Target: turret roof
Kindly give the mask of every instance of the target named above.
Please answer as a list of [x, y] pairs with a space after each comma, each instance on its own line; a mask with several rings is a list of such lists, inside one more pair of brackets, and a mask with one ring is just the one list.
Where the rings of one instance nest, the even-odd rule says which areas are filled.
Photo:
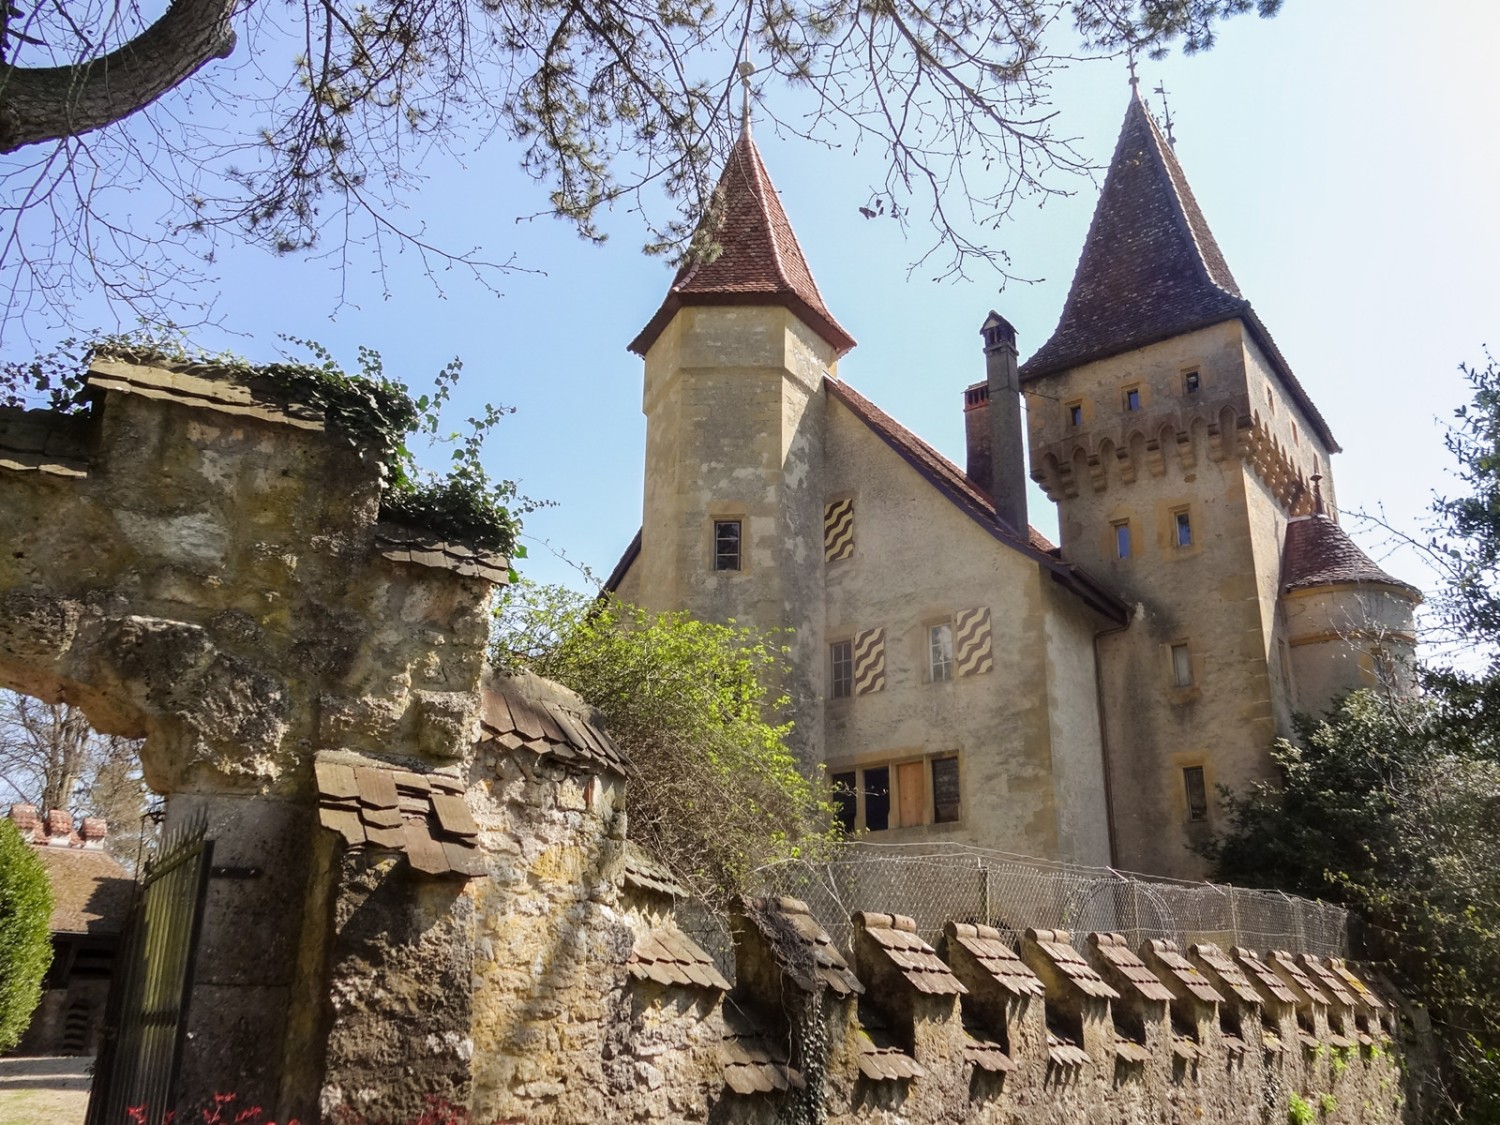
[[782, 304], [797, 315], [841, 355], [851, 349], [856, 341], [836, 322], [824, 302], [747, 126], [733, 146], [715, 194], [713, 239], [719, 250], [711, 259], [685, 262], [679, 270], [661, 307], [628, 348], [643, 356], [681, 307], [691, 305]]
[[1138, 94], [1133, 93], [1060, 321], [1049, 340], [1019, 369], [1024, 382], [1235, 318], [1242, 319], [1292, 397], [1331, 453], [1340, 448], [1248, 300], [1244, 298], [1189, 186], [1180, 163]]
[[1420, 597], [1420, 592], [1414, 587], [1386, 573], [1352, 540], [1335, 521], [1322, 513], [1291, 519], [1286, 528], [1282, 567], [1282, 586], [1287, 591], [1350, 583], [1367, 583], [1391, 586]]

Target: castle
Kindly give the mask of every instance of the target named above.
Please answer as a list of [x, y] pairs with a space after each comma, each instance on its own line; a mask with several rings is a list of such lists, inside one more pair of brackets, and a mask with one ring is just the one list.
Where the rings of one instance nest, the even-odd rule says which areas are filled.
[[[1348, 689], [1384, 683], [1398, 690], [1412, 647], [1417, 589], [1383, 572], [1340, 528], [1330, 459], [1340, 446], [1230, 272], [1171, 148], [1139, 97], [1133, 93], [1059, 325], [1027, 362], [1018, 364], [1016, 329], [993, 311], [983, 322], [984, 379], [962, 389], [967, 465], [956, 466], [837, 377], [838, 361], [855, 343], [825, 304], [746, 125], [720, 179], [714, 258], [681, 268], [659, 310], [629, 347], [643, 358], [647, 435], [643, 524], [606, 586], [641, 606], [788, 629], [798, 751], [825, 765], [845, 828], [888, 841], [952, 840], [1010, 852], [1187, 877], [1204, 874], [1197, 848], [1214, 831], [1219, 792], [1275, 777], [1269, 749], [1299, 712], [1318, 713]], [[1058, 508], [1061, 544], [1051, 544], [1027, 520], [1028, 473]]]

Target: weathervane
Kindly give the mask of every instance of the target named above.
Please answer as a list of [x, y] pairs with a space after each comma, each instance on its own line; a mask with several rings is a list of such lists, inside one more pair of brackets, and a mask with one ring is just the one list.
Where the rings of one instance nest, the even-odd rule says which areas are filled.
[[750, 131], [751, 103], [751, 78], [757, 69], [754, 64], [748, 61], [743, 61], [738, 64], [737, 68], [743, 87], [742, 128], [742, 133], [748, 137]]
[[1175, 149], [1175, 137], [1173, 133], [1173, 125], [1167, 98], [1167, 91], [1163, 83], [1154, 88], [1154, 92], [1161, 95], [1163, 108], [1163, 118], [1167, 142]]

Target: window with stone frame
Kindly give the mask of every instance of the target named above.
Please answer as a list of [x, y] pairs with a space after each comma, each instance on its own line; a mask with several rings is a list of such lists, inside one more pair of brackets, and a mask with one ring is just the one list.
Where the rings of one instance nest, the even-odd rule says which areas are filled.
[[931, 824], [958, 823], [961, 818], [958, 756], [950, 753], [874, 762], [855, 768], [835, 768], [828, 773], [836, 819], [846, 835], [862, 830], [872, 832]]
[[1182, 769], [1188, 818], [1189, 822], [1204, 822], [1208, 820], [1209, 808], [1204, 770], [1203, 766], [1193, 766]]
[[953, 679], [953, 632], [951, 620], [929, 625], [927, 633], [928, 667], [930, 682], [943, 682]]
[[742, 569], [742, 525], [740, 520], [715, 520], [713, 525], [714, 547], [714, 571], [738, 571]]
[[829, 646], [830, 664], [830, 697], [837, 699], [850, 698], [853, 694], [853, 641], [848, 639], [834, 642]]
[[1177, 548], [1186, 548], [1193, 545], [1193, 531], [1190, 511], [1186, 508], [1181, 508], [1173, 511], [1173, 542]]

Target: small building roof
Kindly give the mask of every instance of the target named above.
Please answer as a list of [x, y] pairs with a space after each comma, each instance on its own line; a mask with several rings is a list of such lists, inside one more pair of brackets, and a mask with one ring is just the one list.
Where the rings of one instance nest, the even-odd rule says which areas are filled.
[[1420, 598], [1417, 588], [1386, 573], [1327, 515], [1315, 514], [1289, 519], [1285, 535], [1282, 566], [1282, 588], [1287, 592], [1315, 587], [1353, 583], [1376, 584], [1390, 586]]
[[1022, 383], [1231, 319], [1241, 319], [1329, 452], [1340, 450], [1328, 427], [1248, 301], [1244, 298], [1189, 186], [1180, 163], [1138, 94], [1133, 92], [1061, 318], [1051, 337], [1020, 368]]
[[702, 221], [712, 225], [712, 242], [718, 251], [681, 265], [661, 307], [628, 348], [643, 357], [681, 307], [693, 305], [756, 305], [779, 304], [791, 310], [841, 355], [855, 346], [855, 340], [840, 326], [828, 310], [747, 126], [732, 147], [716, 191], [712, 210]]
[[60, 934], [115, 935], [123, 932], [132, 902], [134, 883], [123, 866], [104, 850], [80, 847], [38, 846], [33, 850], [47, 871], [53, 894], [53, 908], [49, 924], [52, 932]]

